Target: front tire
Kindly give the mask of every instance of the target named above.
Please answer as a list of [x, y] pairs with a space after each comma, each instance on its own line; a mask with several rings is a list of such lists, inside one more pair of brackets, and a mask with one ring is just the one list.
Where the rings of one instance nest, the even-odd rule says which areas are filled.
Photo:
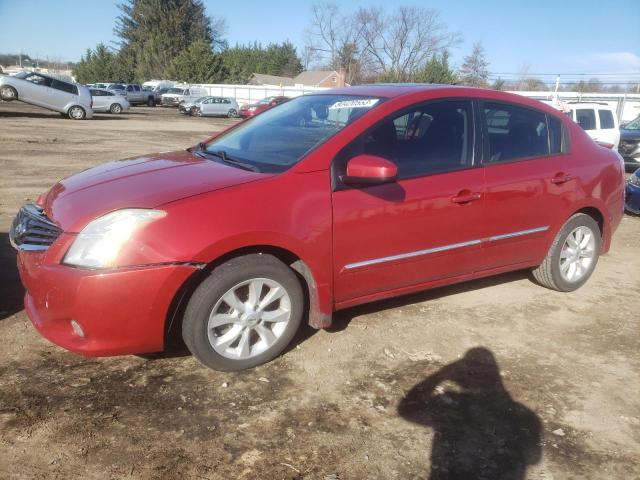
[[583, 285], [593, 273], [599, 257], [601, 246], [601, 234], [599, 226], [591, 216], [580, 213], [572, 216], [563, 226], [556, 236], [542, 264], [533, 270], [533, 275], [537, 282], [548, 288], [564, 292], [574, 291]]
[[73, 106], [68, 110], [67, 114], [70, 119], [75, 120], [83, 120], [86, 116], [86, 111], [81, 106], [75, 105], [77, 106]]
[[3, 86], [0, 90], [0, 97], [5, 101], [10, 101], [17, 100], [18, 98], [18, 94], [15, 88], [14, 88], [10, 86]]
[[110, 106], [110, 112], [113, 114], [120, 114], [122, 111], [123, 110], [121, 105], [117, 103], [115, 103]]
[[276, 258], [267, 254], [252, 254], [235, 258], [216, 268], [196, 289], [187, 306], [184, 316], [182, 330], [183, 340], [193, 355], [205, 365], [216, 370], [229, 371], [246, 369], [268, 362], [280, 354], [292, 340], [301, 323], [304, 307], [304, 296], [300, 283], [293, 270]]
[[236, 110], [234, 109], [230, 109], [227, 114], [228, 118], [237, 118], [238, 116], [238, 114]]

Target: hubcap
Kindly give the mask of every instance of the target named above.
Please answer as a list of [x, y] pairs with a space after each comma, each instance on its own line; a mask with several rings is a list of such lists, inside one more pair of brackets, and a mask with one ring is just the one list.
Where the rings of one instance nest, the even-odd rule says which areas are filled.
[[209, 316], [207, 331], [210, 344], [217, 353], [225, 357], [233, 359], [247, 359], [263, 353], [271, 347], [284, 332], [291, 316], [291, 303], [289, 295], [281, 284], [271, 279], [263, 278], [255, 278], [240, 283], [228, 290], [216, 303]]
[[592, 264], [596, 254], [595, 249], [596, 244], [593, 231], [589, 228], [584, 226], [579, 226], [570, 233], [565, 241], [560, 254], [560, 272], [565, 281], [572, 282], [576, 282], [582, 279], [589, 270]]
[[13, 98], [14, 96], [14, 91], [10, 88], [4, 88], [2, 91], [2, 96], [6, 98]]
[[71, 116], [76, 119], [82, 118], [83, 114], [83, 112], [80, 108], [76, 107], [75, 107], [71, 109]]

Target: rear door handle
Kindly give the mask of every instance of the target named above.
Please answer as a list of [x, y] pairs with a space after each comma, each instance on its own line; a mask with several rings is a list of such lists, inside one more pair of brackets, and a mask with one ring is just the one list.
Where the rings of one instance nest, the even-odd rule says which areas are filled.
[[468, 190], [459, 192], [459, 194], [451, 198], [452, 203], [464, 204], [481, 199], [481, 193], [477, 192], [470, 192]]
[[556, 184], [562, 184], [570, 181], [573, 180], [573, 176], [562, 173], [558, 173], [551, 179], [551, 183]]

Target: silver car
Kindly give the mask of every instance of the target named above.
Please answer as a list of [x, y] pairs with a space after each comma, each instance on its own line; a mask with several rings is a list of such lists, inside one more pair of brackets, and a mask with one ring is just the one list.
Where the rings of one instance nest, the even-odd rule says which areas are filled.
[[72, 119], [79, 120], [87, 118], [92, 118], [93, 114], [91, 93], [88, 88], [82, 85], [37, 72], [25, 71], [12, 76], [0, 76], [0, 97], [6, 101], [18, 100], [55, 111], [65, 115]]
[[230, 118], [234, 118], [238, 117], [239, 107], [235, 99], [227, 97], [209, 97], [195, 106], [195, 114], [199, 116], [226, 116]]
[[213, 97], [208, 96], [204, 96], [198, 98], [194, 100], [181, 101], [178, 105], [178, 109], [180, 113], [190, 115], [194, 115], [199, 104], [208, 99]]
[[124, 96], [118, 94], [114, 91], [106, 90], [105, 89], [91, 88], [90, 90], [93, 101], [93, 110], [96, 112], [107, 112], [117, 114], [129, 110], [130, 104]]

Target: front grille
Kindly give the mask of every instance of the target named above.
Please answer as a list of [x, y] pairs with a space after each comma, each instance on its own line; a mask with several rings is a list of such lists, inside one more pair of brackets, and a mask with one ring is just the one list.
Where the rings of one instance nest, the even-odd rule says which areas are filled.
[[178, 104], [178, 98], [176, 97], [162, 97], [162, 99], [161, 103], [164, 105], [174, 105]]
[[624, 155], [629, 155], [638, 148], [638, 146], [640, 142], [639, 141], [627, 140], [621, 140], [619, 148], [620, 152]]
[[35, 251], [39, 251], [46, 250], [58, 237], [63, 231], [44, 215], [43, 209], [33, 204], [25, 204], [20, 210], [12, 223], [9, 234], [11, 244], [18, 250]]

